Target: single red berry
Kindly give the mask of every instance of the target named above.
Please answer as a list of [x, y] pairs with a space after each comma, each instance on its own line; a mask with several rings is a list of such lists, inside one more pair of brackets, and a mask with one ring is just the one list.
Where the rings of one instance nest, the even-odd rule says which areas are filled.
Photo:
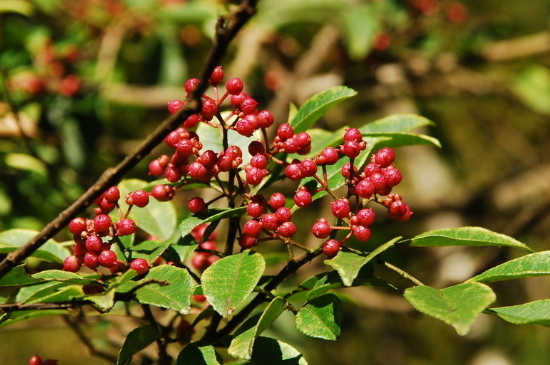
[[402, 174], [401, 173], [398, 169], [392, 168], [387, 168], [382, 171], [382, 173], [385, 179], [386, 185], [390, 187], [393, 187], [397, 185], [401, 182], [402, 178]]
[[312, 232], [315, 237], [323, 239], [328, 237], [330, 234], [332, 230], [327, 220], [323, 218], [319, 218], [312, 228]]
[[43, 361], [42, 360], [38, 355], [33, 355], [29, 360], [28, 364], [31, 365], [43, 365]]
[[256, 237], [251, 236], [244, 234], [238, 238], [238, 245], [244, 249], [248, 249], [253, 247], [257, 245], [258, 241]]
[[344, 141], [343, 145], [340, 148], [340, 152], [345, 155], [351, 159], [355, 158], [359, 155], [361, 151], [361, 147], [359, 143], [360, 142], [355, 141], [351, 140], [353, 141]]
[[97, 268], [99, 266], [98, 255], [97, 253], [93, 252], [87, 252], [84, 256], [83, 260], [83, 264], [88, 267], [88, 268], [93, 269]]
[[294, 197], [294, 201], [296, 205], [302, 208], [306, 207], [310, 205], [312, 201], [312, 195], [306, 190], [300, 190], [295, 193]]
[[251, 137], [256, 130], [258, 129], [258, 125], [256, 121], [256, 117], [252, 115], [247, 115], [247, 117], [239, 120], [237, 122], [235, 125], [235, 129], [239, 134], [247, 137]]
[[226, 88], [227, 92], [231, 95], [235, 95], [239, 94], [243, 91], [244, 87], [244, 85], [243, 81], [239, 78], [232, 78], [228, 80], [226, 84]]
[[286, 198], [283, 194], [279, 192], [274, 192], [270, 197], [268, 201], [268, 204], [272, 210], [276, 210], [280, 208], [285, 206], [286, 202]]
[[351, 177], [352, 175], [352, 170], [354, 175], [357, 175], [357, 167], [349, 162], [347, 162], [342, 166], [341, 171], [342, 176], [346, 178], [346, 179]]
[[252, 98], [247, 98], [242, 101], [240, 105], [240, 109], [245, 115], [249, 115], [255, 113], [256, 111], [256, 107], [258, 104], [258, 102]]
[[193, 78], [186, 81], [184, 88], [187, 93], [190, 93], [194, 91], [200, 82], [200, 80], [196, 78]]
[[277, 136], [283, 141], [294, 136], [294, 130], [292, 126], [291, 127], [289, 123], [282, 123], [277, 129]]
[[84, 255], [87, 251], [86, 245], [85, 244], [77, 243], [72, 248], [73, 254], [76, 256], [83, 257]]
[[248, 184], [252, 185], [256, 185], [260, 184], [263, 179], [268, 173], [267, 169], [262, 169], [250, 166], [248, 167], [250, 167], [246, 172], [246, 180]]
[[344, 141], [354, 141], [358, 142], [362, 140], [362, 132], [358, 129], [354, 128], [350, 128], [345, 130], [344, 137], [343, 136]]
[[127, 271], [128, 270], [128, 266], [123, 262], [119, 260], [115, 262], [115, 264], [111, 267], [109, 268], [110, 272], [114, 275], [118, 273], [122, 273]]
[[250, 220], [245, 223], [243, 227], [243, 233], [249, 236], [256, 237], [257, 237], [261, 234], [262, 225], [259, 221], [255, 220]]
[[224, 72], [222, 68], [222, 66], [219, 66], [215, 67], [209, 79], [209, 83], [212, 85], [216, 85], [218, 84], [223, 80], [224, 76]]
[[257, 119], [256, 120], [259, 128], [268, 128], [272, 126], [274, 122], [274, 117], [272, 113], [266, 110], [262, 110], [256, 115]]
[[74, 235], [80, 235], [80, 234], [87, 229], [86, 219], [81, 217], [77, 217], [70, 221], [68, 227], [69, 231]]
[[249, 203], [248, 204], [246, 210], [248, 215], [254, 218], [259, 218], [265, 211], [265, 205], [259, 202], [255, 202], [253, 201]]
[[200, 246], [201, 248], [206, 250], [217, 251], [218, 249], [217, 244], [211, 239], [209, 240], [207, 240], [201, 243]]
[[206, 204], [203, 198], [201, 197], [194, 197], [188, 201], [188, 209], [193, 213], [201, 213], [206, 211]]
[[117, 256], [115, 252], [110, 250], [104, 250], [99, 254], [98, 259], [99, 264], [103, 266], [104, 267], [109, 268], [113, 267], [116, 264], [117, 260]]
[[300, 164], [300, 165], [302, 172], [303, 177], [310, 177], [314, 176], [317, 172], [317, 165], [313, 160], [305, 158]]
[[368, 178], [361, 180], [355, 187], [355, 191], [358, 196], [362, 198], [367, 199], [371, 197], [374, 193], [376, 189], [372, 182], [371, 182], [369, 178]]
[[265, 213], [261, 219], [262, 224], [264, 229], [270, 230], [274, 230], [278, 227], [280, 223], [274, 213], [267, 213], [266, 215]]
[[205, 176], [206, 175], [208, 171], [206, 167], [204, 165], [199, 162], [196, 161], [187, 166], [187, 173], [194, 179], [199, 180]]
[[283, 222], [277, 229], [277, 233], [285, 237], [292, 237], [297, 232], [297, 228], [295, 224], [292, 222], [286, 221], [288, 222]]
[[152, 189], [151, 195], [157, 200], [160, 201], [171, 201], [175, 194], [175, 191], [173, 187], [169, 185], [159, 184], [160, 185], [155, 185]]
[[190, 128], [189, 129], [194, 127], [198, 124], [200, 120], [200, 116], [197, 114], [192, 114], [186, 119], [182, 125], [186, 128]]
[[279, 223], [282, 223], [290, 221], [292, 217], [292, 213], [290, 209], [291, 208], [284, 207], [280, 207], [274, 213]]
[[381, 168], [387, 167], [393, 163], [395, 159], [395, 153], [392, 148], [387, 147], [385, 147], [381, 149], [374, 155], [374, 162], [380, 165]]
[[366, 177], [369, 177], [376, 173], [381, 173], [381, 169], [379, 164], [375, 163], [371, 162], [372, 163], [367, 164], [364, 169], [364, 173]]
[[207, 99], [202, 102], [201, 115], [204, 120], [210, 120], [215, 116], [218, 111], [218, 105], [215, 100], [211, 99]]
[[132, 193], [131, 194], [133, 205], [135, 205], [138, 207], [142, 208], [148, 205], [149, 201], [149, 193], [144, 190], [137, 190]]
[[342, 198], [331, 202], [331, 211], [333, 215], [337, 218], [347, 218], [349, 215], [351, 210], [350, 207], [349, 202], [346, 198]]
[[147, 273], [149, 270], [149, 266], [148, 262], [144, 259], [138, 258], [139, 259], [134, 259], [130, 264], [130, 268], [135, 271], [138, 275], [142, 275]]
[[301, 167], [299, 163], [293, 163], [286, 166], [284, 172], [286, 177], [290, 179], [291, 180], [298, 180], [302, 178], [302, 171]]
[[336, 163], [339, 159], [339, 155], [338, 150], [332, 147], [327, 147], [322, 151], [321, 155], [325, 160], [324, 164], [328, 165], [332, 165]]
[[323, 253], [329, 258], [336, 256], [340, 249], [342, 244], [338, 241], [335, 239], [331, 239], [323, 243], [322, 249]]
[[210, 263], [208, 259], [211, 255], [206, 253], [199, 252], [194, 255], [191, 260], [191, 265], [201, 272], [205, 270], [210, 266]]
[[100, 252], [102, 248], [103, 243], [100, 237], [94, 234], [95, 235], [90, 235], [86, 237], [85, 246], [87, 251], [92, 252]]
[[170, 182], [174, 183], [179, 181], [181, 179], [182, 175], [182, 174], [179, 168], [170, 163], [167, 167], [164, 175], [166, 179]]
[[240, 106], [240, 105], [244, 100], [248, 98], [248, 96], [246, 93], [242, 92], [238, 94], [236, 94], [231, 96], [230, 102], [232, 106], [236, 107]]
[[296, 153], [299, 149], [300, 147], [297, 140], [293, 137], [287, 138], [289, 139], [284, 140], [283, 145], [282, 145], [285, 152], [290, 153]]
[[249, 144], [248, 148], [248, 152], [253, 156], [259, 154], [264, 154], [266, 151], [265, 147], [262, 142], [258, 141], [253, 141]]
[[185, 103], [183, 101], [179, 100], [173, 100], [169, 102], [168, 103], [168, 111], [170, 114], [174, 114], [183, 107]]
[[305, 146], [311, 145], [311, 138], [309, 134], [305, 132], [300, 132], [294, 136], [300, 148], [307, 147]]
[[97, 233], [101, 233], [106, 232], [109, 230], [112, 225], [112, 220], [110, 216], [106, 214], [98, 214], [94, 219], [94, 229]]
[[[149, 163], [148, 170], [149, 170], [148, 174], [156, 177], [160, 177], [164, 175], [166, 167], [168, 162], [163, 162], [165, 161], [160, 158], [157, 159], [153, 160]], [[165, 157], [168, 159], [168, 156]]]
[[63, 263], [63, 269], [64, 271], [75, 272], [79, 271], [82, 265], [83, 261], [81, 257], [75, 255], [71, 255], [66, 258], [65, 259]]
[[137, 226], [135, 222], [131, 219], [122, 219], [116, 223], [117, 227], [116, 235], [121, 236], [131, 235], [135, 233], [137, 228]]
[[267, 163], [268, 163], [267, 157], [263, 154], [257, 154], [253, 156], [250, 161], [250, 165], [257, 168], [264, 169], [267, 167]]
[[112, 204], [118, 202], [118, 201], [120, 198], [120, 191], [117, 186], [113, 186], [109, 188], [103, 193], [103, 196], [108, 202]]
[[358, 239], [359, 241], [364, 242], [368, 241], [371, 237], [372, 236], [372, 232], [370, 228], [365, 226], [359, 225], [358, 226], [354, 226], [353, 225], [352, 230], [354, 237]]
[[384, 175], [381, 173], [373, 173], [369, 178], [376, 190], [382, 189], [386, 187], [386, 181]]
[[375, 212], [371, 209], [370, 208], [366, 208], [358, 211], [354, 217], [351, 218], [357, 220], [351, 223], [354, 224], [365, 226], [369, 226], [373, 224], [375, 222], [376, 216]]

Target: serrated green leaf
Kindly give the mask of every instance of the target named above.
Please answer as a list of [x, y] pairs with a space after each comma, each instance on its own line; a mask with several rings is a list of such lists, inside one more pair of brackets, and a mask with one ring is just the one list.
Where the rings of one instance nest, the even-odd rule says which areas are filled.
[[366, 256], [361, 255], [355, 252], [349, 252], [341, 251], [333, 258], [325, 261], [326, 264], [338, 271], [343, 282], [347, 286], [351, 286], [354, 280], [363, 266], [375, 257], [394, 245], [402, 237], [397, 237], [385, 243], [374, 250]]
[[129, 251], [131, 251], [131, 259], [141, 258], [147, 260], [148, 262], [152, 262], [156, 259], [173, 243], [173, 239], [169, 239], [164, 241], [152, 240], [147, 240], [140, 243], [129, 248]]
[[76, 286], [68, 283], [54, 282], [44, 282], [36, 285], [36, 288], [32, 288], [35, 286], [28, 286], [21, 288], [16, 297], [16, 302], [20, 302], [29, 304], [34, 303], [66, 302], [76, 298], [80, 298], [84, 295], [80, 286]]
[[203, 272], [201, 281], [204, 294], [209, 302], [218, 313], [227, 318], [247, 297], [252, 291], [257, 284], [265, 269], [265, 262], [262, 255], [248, 250], [243, 251], [243, 252], [225, 257], [215, 262]]
[[335, 340], [340, 336], [341, 312], [341, 301], [335, 294], [325, 294], [308, 301], [298, 312], [295, 323], [297, 330], [303, 334], [311, 337], [329, 340]]
[[195, 215], [187, 218], [182, 221], [179, 227], [181, 237], [183, 237], [191, 233], [194, 228], [201, 224], [217, 221], [222, 219], [240, 216], [246, 209], [246, 207], [237, 207], [239, 208], [221, 209], [209, 209], [207, 213]]
[[541, 276], [550, 275], [550, 251], [544, 251], [523, 256], [509, 261], [488, 270], [468, 280], [470, 282], [490, 282], [517, 279]]
[[21, 321], [25, 321], [44, 317], [61, 315], [69, 313], [67, 310], [23, 310], [21, 311], [15, 311], [4, 314], [0, 316], [0, 328], [1, 328], [17, 323]]
[[192, 278], [187, 270], [169, 265], [162, 265], [151, 269], [144, 279], [139, 282], [139, 284], [147, 283], [136, 291], [136, 297], [139, 302], [175, 310], [183, 314], [189, 313], [190, 307], [190, 298], [197, 284]]
[[[371, 133], [367, 134], [364, 138], [368, 141], [373, 138], [375, 139], [374, 147], [377, 149], [384, 147], [396, 147], [418, 145], [431, 145], [436, 147], [441, 148], [440, 142], [435, 138], [427, 135], [410, 133], [398, 132], [400, 133]], [[372, 141], [370, 144], [373, 145]]]
[[518, 305], [503, 307], [491, 308], [486, 311], [495, 314], [507, 321], [514, 324], [537, 324], [545, 326], [550, 326], [550, 299], [543, 300], [540, 300]]
[[287, 343], [270, 338], [261, 336], [256, 339], [252, 353], [251, 360], [251, 364], [264, 365], [307, 365], [307, 362], [301, 353]]
[[115, 290], [111, 290], [100, 294], [88, 295], [84, 298], [94, 303], [96, 309], [106, 312], [110, 310], [114, 306], [115, 302], [114, 298], [115, 294]]
[[133, 355], [137, 353], [161, 337], [161, 335], [154, 326], [150, 325], [145, 325], [135, 329], [130, 332], [126, 338], [122, 347], [119, 353], [116, 365], [121, 365], [126, 364], [127, 361], [131, 359]]
[[412, 114], [395, 114], [366, 124], [358, 129], [364, 134], [379, 133], [395, 133], [406, 132], [420, 127], [434, 125], [431, 121], [421, 116]]
[[[129, 217], [135, 221], [138, 227], [153, 236], [161, 240], [167, 240], [173, 236], [177, 221], [177, 216], [176, 211], [172, 202], [160, 202], [154, 199], [150, 199], [149, 204], [143, 208], [133, 207], [130, 213]], [[144, 189], [148, 184], [144, 181], [133, 178], [128, 180], [123, 180], [118, 186], [122, 196], [126, 196], [130, 192], [140, 189]], [[119, 203], [123, 210], [127, 209], [127, 205], [121, 200]]]
[[216, 352], [213, 346], [206, 345], [200, 346], [202, 345], [196, 342], [188, 345], [180, 352], [177, 358], [176, 365], [186, 365], [190, 364], [195, 365], [219, 365], [223, 364], [223, 360], [221, 356]]
[[301, 107], [296, 115], [289, 124], [293, 127], [295, 133], [305, 132], [331, 108], [338, 103], [347, 99], [357, 94], [358, 93], [354, 90], [344, 86], [336, 86], [315, 95], [308, 99]]
[[532, 251], [528, 246], [508, 236], [491, 231], [481, 227], [460, 227], [462, 228], [441, 229], [429, 231], [421, 234], [412, 238], [410, 242], [410, 246], [415, 247], [430, 247], [453, 246], [502, 246], [520, 248], [528, 251]]
[[33, 278], [35, 279], [47, 281], [56, 281], [83, 285], [88, 284], [97, 283], [97, 278], [89, 278], [83, 277], [79, 274], [65, 271], [61, 270], [45, 270], [32, 275]]
[[[39, 232], [25, 229], [12, 229], [0, 233], [0, 254], [12, 252], [23, 245], [36, 236]], [[33, 252], [32, 257], [36, 257], [43, 260], [58, 263], [62, 263], [66, 257], [70, 255], [70, 251], [66, 248], [61, 246], [51, 238], [43, 244], [40, 248]]]
[[420, 286], [409, 288], [405, 291], [404, 296], [418, 311], [441, 320], [446, 323], [453, 326], [459, 335], [464, 335], [468, 333], [477, 316], [497, 299], [490, 287], [480, 283], [465, 283], [439, 290], [426, 286]]
[[30, 275], [26, 272], [24, 264], [15, 267], [7, 272], [4, 276], [0, 278], [0, 287], [9, 286], [18, 286], [34, 284], [40, 281], [35, 279]]
[[229, 355], [239, 358], [251, 360], [255, 339], [275, 321], [283, 311], [286, 301], [280, 297], [275, 297], [269, 304], [262, 314], [250, 318], [237, 330], [229, 348], [228, 349]]

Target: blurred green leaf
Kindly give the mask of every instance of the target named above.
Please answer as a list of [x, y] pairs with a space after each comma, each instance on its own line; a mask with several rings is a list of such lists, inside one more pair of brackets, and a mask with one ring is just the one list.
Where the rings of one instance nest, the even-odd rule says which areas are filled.
[[393, 114], [395, 115], [388, 116], [366, 124], [358, 129], [364, 134], [379, 133], [398, 133], [407, 132], [420, 127], [434, 125], [431, 121], [424, 117], [413, 114]]
[[[23, 245], [36, 236], [39, 232], [25, 229], [12, 229], [0, 233], [0, 254], [12, 252]], [[55, 240], [51, 239], [46, 242], [37, 250], [33, 252], [32, 257], [36, 257], [43, 260], [58, 263], [62, 263], [66, 257], [70, 255], [70, 252], [67, 248], [60, 246]]]
[[496, 300], [496, 296], [488, 286], [480, 283], [465, 283], [439, 290], [426, 286], [418, 286], [406, 289], [404, 296], [418, 311], [441, 320], [446, 323], [453, 326], [459, 335], [464, 335], [468, 333], [473, 323], [479, 314], [483, 312], [488, 306]]
[[524, 104], [536, 112], [547, 115], [550, 115], [550, 103], [547, 101], [550, 100], [550, 69], [541, 65], [534, 64], [527, 67], [515, 75], [511, 82], [512, 89]]
[[9, 286], [15, 286], [28, 285], [40, 282], [40, 280], [35, 279], [30, 275], [29, 275], [25, 269], [25, 265], [19, 265], [8, 271], [4, 276], [0, 278], [0, 287]]
[[154, 326], [150, 325], [144, 325], [133, 330], [129, 333], [125, 340], [121, 349], [118, 354], [117, 365], [123, 365], [127, 363], [127, 361], [131, 359], [133, 355], [137, 353], [142, 350], [155, 341], [161, 337], [161, 335]]
[[550, 326], [550, 299], [546, 299], [544, 300], [540, 300], [518, 305], [504, 307], [500, 307], [487, 309], [487, 312], [492, 313], [513, 324], [537, 324], [545, 326]]
[[17, 323], [21, 321], [25, 321], [44, 317], [57, 316], [69, 313], [67, 310], [23, 310], [21, 311], [14, 311], [0, 315], [0, 328]]
[[351, 3], [343, 9], [341, 19], [344, 43], [350, 56], [353, 60], [358, 61], [366, 57], [372, 48], [374, 37], [381, 27], [379, 21], [380, 17], [373, 3]]
[[204, 294], [209, 302], [218, 313], [225, 317], [230, 316], [233, 312], [248, 296], [257, 284], [265, 269], [265, 262], [261, 254], [246, 250], [243, 252], [225, 257], [215, 262], [204, 271], [201, 278], [201, 282]]
[[194, 228], [201, 224], [213, 222], [226, 218], [237, 217], [241, 215], [246, 209], [246, 207], [237, 207], [239, 208], [221, 209], [209, 209], [207, 213], [203, 214], [198, 214], [187, 218], [182, 221], [179, 227], [180, 233], [182, 237], [183, 237], [191, 233]]

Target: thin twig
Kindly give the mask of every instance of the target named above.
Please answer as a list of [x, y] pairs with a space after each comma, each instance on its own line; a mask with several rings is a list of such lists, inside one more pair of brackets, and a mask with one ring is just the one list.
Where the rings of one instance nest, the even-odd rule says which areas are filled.
[[96, 349], [96, 348], [90, 338], [86, 335], [77, 322], [70, 319], [69, 316], [63, 316], [63, 319], [65, 322], [72, 330], [79, 339], [84, 345], [88, 351], [90, 355], [102, 358], [106, 360], [111, 363], [116, 364], [117, 360], [117, 357], [110, 354], [106, 352]]

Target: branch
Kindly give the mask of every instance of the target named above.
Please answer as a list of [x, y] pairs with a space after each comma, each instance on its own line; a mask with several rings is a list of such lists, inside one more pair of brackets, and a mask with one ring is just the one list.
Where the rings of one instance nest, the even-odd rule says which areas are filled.
[[84, 210], [99, 196], [107, 189], [117, 183], [161, 142], [170, 132], [178, 127], [186, 118], [200, 110], [201, 103], [200, 98], [208, 86], [208, 80], [213, 70], [221, 61], [227, 50], [229, 44], [243, 26], [255, 13], [257, 0], [244, 0], [242, 4], [230, 15], [220, 18], [216, 26], [216, 35], [210, 52], [199, 75], [200, 83], [196, 90], [189, 97], [185, 107], [162, 122], [162, 124], [140, 144], [135, 151], [115, 167], [107, 169], [94, 184], [84, 194], [52, 221], [40, 232], [28, 242], [13, 252], [8, 254], [6, 258], [0, 262], [0, 278], [4, 276], [10, 269], [16, 266], [29, 256], [48, 240], [53, 237], [75, 217]]

